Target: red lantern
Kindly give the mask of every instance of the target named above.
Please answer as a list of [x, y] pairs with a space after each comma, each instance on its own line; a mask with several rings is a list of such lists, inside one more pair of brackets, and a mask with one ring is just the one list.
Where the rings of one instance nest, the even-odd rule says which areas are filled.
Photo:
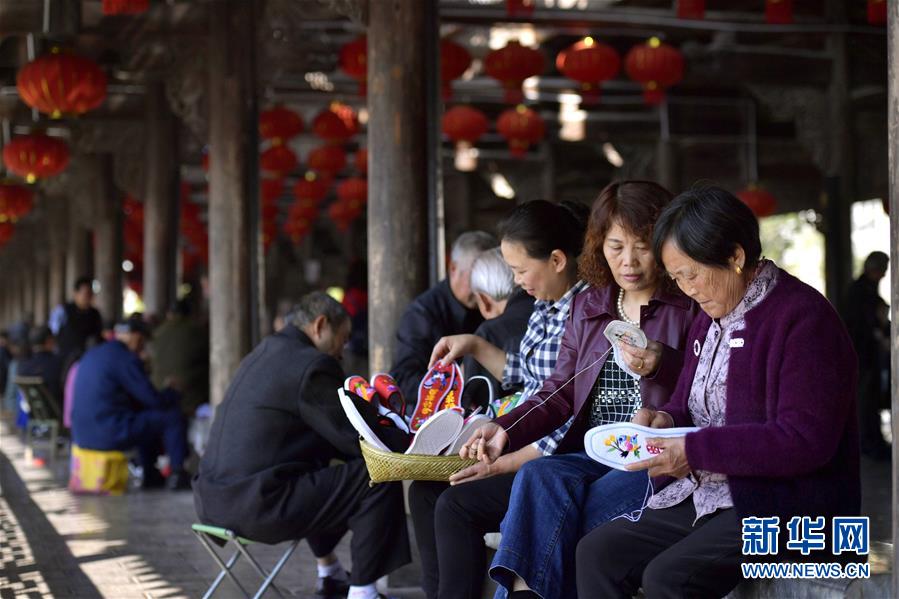
[[11, 222], [15, 222], [29, 213], [33, 206], [33, 195], [32, 191], [21, 185], [10, 183], [0, 183], [0, 223]]
[[644, 99], [647, 104], [660, 104], [663, 100], [666, 89], [680, 82], [683, 77], [685, 67], [683, 55], [678, 49], [662, 42], [657, 38], [651, 38], [647, 43], [632, 47], [625, 59], [625, 70], [631, 79], [642, 84], [644, 89]]
[[15, 228], [13, 224], [9, 223], [0, 223], [0, 246], [6, 245], [11, 239], [14, 233]]
[[303, 131], [303, 122], [301, 117], [295, 112], [282, 106], [277, 106], [260, 113], [260, 136], [264, 139], [272, 140], [273, 143], [283, 143], [299, 134]]
[[886, 0], [867, 0], [867, 20], [870, 25], [880, 26], [881, 25], [885, 25], [887, 21], [887, 5]]
[[264, 203], [274, 202], [282, 195], [284, 187], [284, 180], [280, 178], [270, 179], [272, 178], [262, 178], [260, 186], [260, 195]]
[[354, 161], [354, 165], [357, 171], [358, 171], [363, 175], [367, 174], [368, 160], [368, 155], [367, 148], [363, 147], [359, 148], [355, 154]]
[[327, 196], [330, 183], [327, 179], [316, 175], [316, 173], [310, 171], [293, 186], [293, 195], [297, 200], [306, 199], [311, 200], [318, 204]]
[[338, 201], [331, 204], [328, 209], [328, 215], [335, 224], [338, 230], [342, 232], [346, 232], [352, 222], [358, 215], [354, 214], [353, 210], [350, 206], [339, 201]]
[[497, 130], [507, 141], [512, 155], [516, 157], [523, 157], [531, 145], [540, 141], [544, 137], [545, 127], [543, 120], [537, 113], [520, 104], [515, 108], [506, 110], [499, 117], [497, 123]]
[[337, 185], [336, 192], [339, 202], [343, 202], [361, 214], [362, 208], [366, 203], [368, 191], [367, 186], [367, 180], [359, 178], [351, 178], [343, 181]]
[[793, 4], [792, 0], [766, 0], [765, 5], [765, 19], [768, 24], [791, 24], [793, 21]]
[[531, 16], [534, 12], [536, 0], [506, 0], [506, 5], [507, 15], [512, 18], [521, 17], [526, 18]]
[[677, 0], [677, 17], [681, 19], [688, 19], [699, 20], [704, 19], [705, 13], [705, 0]]
[[460, 77], [467, 71], [471, 64], [472, 59], [470, 53], [462, 46], [448, 39], [441, 39], [441, 77], [444, 100], [448, 100], [452, 95], [452, 81]]
[[28, 106], [57, 119], [63, 115], [79, 115], [97, 108], [106, 99], [107, 87], [107, 79], [105, 74], [96, 63], [88, 59], [74, 54], [61, 53], [57, 50], [52, 53], [38, 58], [20, 69], [17, 76], [17, 87], [20, 97]]
[[340, 104], [335, 104], [318, 114], [314, 119], [312, 128], [315, 135], [329, 143], [336, 144], [342, 144], [349, 140], [358, 131], [355, 122], [355, 116], [350, 108]]
[[298, 160], [296, 155], [289, 147], [282, 145], [274, 145], [262, 153], [260, 157], [260, 166], [262, 170], [271, 173], [282, 176], [296, 168], [298, 164]]
[[559, 53], [556, 61], [557, 69], [567, 77], [581, 83], [581, 87], [585, 96], [594, 100], [598, 99], [601, 83], [616, 77], [620, 69], [621, 60], [616, 50], [609, 45], [595, 41], [592, 37], [588, 37], [576, 43]]
[[3, 161], [9, 171], [26, 179], [30, 184], [40, 178], [52, 177], [62, 172], [67, 166], [70, 154], [68, 146], [65, 141], [39, 133], [15, 137], [3, 148]]
[[261, 232], [263, 248], [264, 252], [267, 254], [272, 244], [277, 237], [278, 230], [277, 229], [277, 223], [273, 220], [262, 223]]
[[367, 62], [367, 38], [363, 36], [353, 41], [346, 44], [341, 48], [339, 55], [339, 67], [348, 75], [359, 82], [359, 92], [360, 96], [366, 96]]
[[103, 0], [102, 5], [102, 11], [104, 15], [139, 14], [146, 12], [149, 7], [149, 0]]
[[539, 75], [543, 72], [545, 65], [543, 54], [537, 50], [525, 47], [516, 41], [511, 41], [504, 48], [492, 51], [485, 57], [484, 64], [487, 75], [499, 81], [506, 88], [505, 101], [509, 103], [519, 103], [523, 98], [521, 87], [524, 80], [530, 77]]
[[347, 161], [345, 152], [341, 146], [326, 145], [313, 149], [310, 153], [308, 159], [308, 165], [310, 169], [324, 173], [331, 176], [344, 169]]
[[755, 185], [751, 185], [735, 195], [747, 205], [758, 218], [769, 216], [775, 213], [776, 209], [776, 200], [772, 194], [765, 190]]
[[455, 143], [463, 142], [473, 145], [486, 133], [489, 127], [488, 119], [481, 111], [467, 105], [458, 105], [446, 111], [442, 119], [442, 131]]

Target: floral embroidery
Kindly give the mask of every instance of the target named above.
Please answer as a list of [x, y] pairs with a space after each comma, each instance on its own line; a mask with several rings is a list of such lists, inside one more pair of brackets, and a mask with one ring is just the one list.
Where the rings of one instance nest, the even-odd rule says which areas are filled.
[[619, 435], [618, 437], [611, 435], [605, 440], [605, 445], [609, 447], [608, 452], [619, 452], [621, 458], [627, 458], [629, 453], [633, 453], [634, 458], [640, 458], [640, 447], [638, 439], [638, 435], [628, 436], [630, 435]]

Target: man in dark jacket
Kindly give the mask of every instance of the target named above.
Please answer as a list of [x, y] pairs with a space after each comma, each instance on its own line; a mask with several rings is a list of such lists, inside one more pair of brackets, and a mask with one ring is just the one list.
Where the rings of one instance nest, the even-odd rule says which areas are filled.
[[45, 326], [40, 326], [33, 329], [30, 334], [30, 341], [32, 352], [30, 357], [22, 361], [17, 370], [17, 376], [40, 377], [43, 381], [43, 385], [55, 400], [61, 415], [63, 406], [63, 388], [61, 376], [62, 370], [62, 359], [55, 353], [56, 342], [49, 328]]
[[87, 277], [79, 277], [76, 282], [73, 289], [74, 293], [72, 301], [55, 308], [50, 318], [50, 327], [57, 339], [58, 352], [65, 366], [69, 366], [73, 355], [85, 350], [86, 342], [90, 337], [100, 342], [103, 328], [101, 314], [92, 304], [94, 297], [91, 278]]
[[[504, 260], [498, 247], [484, 252], [474, 262], [471, 275], [471, 287], [476, 299], [479, 311], [485, 320], [474, 333], [507, 352], [517, 353], [533, 310], [534, 298], [515, 285], [513, 273]], [[464, 374], [467, 381], [476, 376], [485, 376], [491, 384], [498, 398], [518, 389], [503, 389], [500, 381], [496, 380], [488, 370], [482, 366], [471, 356], [466, 356], [463, 362]], [[466, 401], [472, 401], [478, 406], [486, 403], [485, 394], [478, 393], [476, 397], [466, 393]]]
[[[351, 330], [348, 314], [338, 302], [320, 291], [305, 296], [286, 318], [286, 327], [263, 340], [241, 363], [215, 415], [209, 441], [194, 483], [196, 508], [202, 522], [231, 529], [250, 539], [268, 543], [305, 538], [319, 562], [319, 595], [368, 599], [378, 597], [374, 581], [410, 561], [402, 488], [397, 482], [369, 487], [367, 469], [361, 457], [358, 435], [342, 409], [337, 393], [345, 378], [339, 360]], [[352, 531], [352, 585], [347, 594], [345, 571], [332, 552], [348, 529]], [[329, 466], [331, 458], [343, 459], [345, 464]]]
[[[139, 356], [149, 334], [146, 325], [140, 317], [133, 316], [114, 327], [116, 339], [99, 345], [85, 353], [81, 360], [74, 387], [75, 400], [72, 410], [72, 431], [74, 443], [81, 448], [99, 450], [125, 450], [138, 446], [144, 474], [143, 484], [145, 488], [167, 485], [171, 490], [189, 489], [189, 477], [183, 468], [187, 447], [184, 421], [179, 407], [180, 393], [170, 388], [158, 392], [149, 379]], [[166, 482], [155, 466], [161, 443], [166, 448], [172, 472]]]
[[448, 278], [415, 298], [401, 318], [397, 333], [397, 342], [391, 374], [400, 387], [410, 409], [414, 408], [417, 397], [418, 387], [428, 368], [428, 362], [434, 346], [441, 337], [474, 332], [483, 320], [479, 313], [470, 282], [472, 264], [481, 252], [499, 245], [494, 237], [481, 231], [474, 231], [461, 234], [453, 245]]

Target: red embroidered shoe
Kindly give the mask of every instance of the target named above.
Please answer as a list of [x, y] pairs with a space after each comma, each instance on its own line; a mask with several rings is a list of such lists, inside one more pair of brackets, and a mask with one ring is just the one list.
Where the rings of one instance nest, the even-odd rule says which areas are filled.
[[412, 415], [410, 430], [415, 433], [426, 420], [440, 410], [447, 393], [451, 390], [457, 369], [454, 364], [444, 365], [438, 362], [426, 374], [419, 386], [418, 401]]
[[377, 394], [375, 390], [364, 377], [358, 375], [354, 375], [347, 378], [344, 383], [344, 389], [352, 392], [369, 402], [371, 402], [376, 398]]
[[397, 383], [389, 374], [383, 373], [379, 373], [372, 376], [370, 385], [377, 391], [381, 405], [398, 414], [404, 416], [406, 412], [406, 404], [405, 399]]
[[462, 409], [462, 396], [464, 384], [461, 369], [454, 363], [451, 364], [454, 374], [451, 386], [444, 399], [442, 405], [437, 409], [450, 409], [457, 408], [461, 409], [464, 415], [464, 409]]

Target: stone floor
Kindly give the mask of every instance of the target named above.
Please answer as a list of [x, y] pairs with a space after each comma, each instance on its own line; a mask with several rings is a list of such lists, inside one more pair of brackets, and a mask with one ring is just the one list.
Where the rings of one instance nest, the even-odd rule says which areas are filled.
[[[26, 460], [20, 439], [0, 424], [0, 599], [58, 597], [134, 599], [201, 597], [218, 568], [188, 530], [196, 518], [190, 493], [148, 492], [134, 491], [120, 497], [74, 496], [65, 489], [65, 458], [41, 468]], [[872, 540], [890, 541], [891, 493], [889, 463], [863, 462], [863, 511], [872, 518]], [[302, 543], [278, 579], [282, 589], [294, 597], [313, 597], [314, 561], [306, 543]], [[418, 566], [414, 563], [391, 576], [389, 594], [410, 599], [424, 597], [417, 587]], [[269, 565], [280, 555], [282, 547], [256, 547], [260, 560]], [[343, 563], [350, 566], [347, 538], [336, 550]], [[231, 598], [239, 595], [226, 581], [216, 597]], [[239, 577], [255, 580], [255, 574], [246, 566], [238, 568]]]

